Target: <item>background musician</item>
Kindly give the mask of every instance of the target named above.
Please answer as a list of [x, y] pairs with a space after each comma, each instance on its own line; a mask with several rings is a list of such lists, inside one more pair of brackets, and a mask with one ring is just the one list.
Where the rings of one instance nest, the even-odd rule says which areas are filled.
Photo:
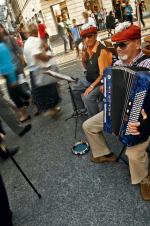
[[[141, 31], [139, 27], [125, 22], [120, 25], [117, 29], [117, 33], [112, 37], [112, 42], [114, 42], [116, 47], [119, 59], [114, 65], [125, 66], [135, 66], [135, 65], [139, 67], [150, 68], [150, 58], [142, 53], [141, 48]], [[143, 119], [143, 123], [146, 123], [147, 127], [147, 131], [145, 131], [146, 136], [143, 138], [143, 142], [135, 146], [127, 147], [126, 152], [129, 162], [129, 166], [132, 184], [136, 184], [140, 183], [141, 187], [141, 192], [142, 198], [146, 200], [150, 200], [150, 178], [148, 175], [148, 167], [149, 163], [147, 154], [146, 150], [148, 146], [149, 142], [150, 128], [150, 103], [148, 103], [148, 107], [141, 112]], [[96, 115], [83, 123], [83, 128], [90, 145], [92, 153], [91, 157], [91, 161], [96, 162], [94, 163], [112, 162], [116, 160], [116, 156], [111, 152], [107, 145], [104, 137], [102, 132], [103, 130], [103, 112], [101, 112]], [[130, 126], [130, 132], [133, 136], [139, 134], [142, 128], [142, 123], [138, 122], [136, 123], [130, 123], [129, 128]]]
[[89, 25], [85, 26], [83, 24], [82, 29], [82, 30], [80, 34], [83, 40], [84, 44], [84, 48], [82, 52], [82, 63], [84, 67], [86, 70], [86, 76], [83, 78], [78, 80], [77, 84], [73, 86], [73, 92], [75, 99], [77, 107], [81, 112], [84, 112], [86, 108], [89, 117], [93, 116], [99, 112], [99, 107], [97, 101], [99, 97], [99, 100], [102, 96], [102, 93], [100, 96], [99, 88], [100, 82], [102, 78], [104, 69], [107, 67], [112, 65], [112, 53], [105, 48], [102, 44], [101, 42], [97, 41], [97, 28], [93, 26]]

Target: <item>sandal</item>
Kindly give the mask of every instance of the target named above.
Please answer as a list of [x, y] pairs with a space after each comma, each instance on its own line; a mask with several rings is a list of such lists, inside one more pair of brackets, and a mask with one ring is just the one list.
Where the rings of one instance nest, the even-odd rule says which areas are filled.
[[26, 119], [22, 120], [19, 120], [20, 123], [23, 123], [31, 119], [31, 118], [30, 114]]

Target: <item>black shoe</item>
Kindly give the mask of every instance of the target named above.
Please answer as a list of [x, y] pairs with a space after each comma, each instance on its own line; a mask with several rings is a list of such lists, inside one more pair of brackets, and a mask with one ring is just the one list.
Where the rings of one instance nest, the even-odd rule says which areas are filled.
[[34, 116], [38, 116], [42, 113], [38, 111], [34, 113]]
[[[9, 154], [12, 155], [14, 155], [19, 151], [19, 147], [17, 145], [17, 147], [9, 149], [7, 147], [7, 150], [7, 151], [6, 151], [6, 150], [0, 149], [0, 157], [5, 160], [6, 159], [9, 157]], [[8, 152], [7, 154], [8, 150], [9, 153]]]
[[33, 125], [29, 124], [28, 125], [27, 124], [19, 135], [21, 137], [31, 130], [32, 126]]

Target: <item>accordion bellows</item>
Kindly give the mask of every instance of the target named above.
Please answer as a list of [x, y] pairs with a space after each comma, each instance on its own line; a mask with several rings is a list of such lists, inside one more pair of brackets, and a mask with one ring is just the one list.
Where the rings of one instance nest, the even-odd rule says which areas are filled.
[[121, 67], [113, 67], [107, 68], [104, 72], [104, 131], [109, 133], [113, 133], [118, 136], [120, 141], [124, 144], [128, 146], [132, 146], [142, 142], [142, 134], [134, 136], [129, 133], [128, 126], [129, 122], [136, 122], [140, 120], [141, 111], [145, 104], [150, 103], [150, 99], [148, 102], [147, 98], [150, 98], [148, 94], [150, 91], [150, 72], [144, 70], [147, 69], [141, 68], [133, 68]]

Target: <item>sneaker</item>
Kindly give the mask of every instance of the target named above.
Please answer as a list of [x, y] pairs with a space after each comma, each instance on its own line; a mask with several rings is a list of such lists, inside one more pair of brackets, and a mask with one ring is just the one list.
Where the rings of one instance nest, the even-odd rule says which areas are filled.
[[91, 155], [91, 161], [95, 163], [100, 163], [111, 162], [115, 162], [117, 158], [113, 153], [110, 153], [110, 154], [98, 157], [93, 157], [93, 155]]
[[149, 201], [150, 199], [150, 175], [149, 175], [143, 179], [140, 184], [140, 187], [141, 195], [143, 199], [144, 200], [145, 200]]

